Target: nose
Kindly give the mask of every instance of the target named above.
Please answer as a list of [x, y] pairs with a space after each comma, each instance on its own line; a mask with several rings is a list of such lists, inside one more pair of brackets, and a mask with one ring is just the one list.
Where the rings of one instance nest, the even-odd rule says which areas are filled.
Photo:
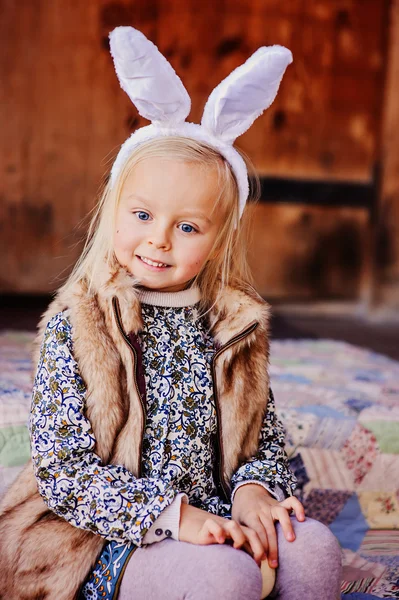
[[148, 244], [158, 249], [166, 251], [170, 249], [170, 242], [168, 233], [166, 227], [160, 226], [153, 230], [150, 235], [148, 240]]

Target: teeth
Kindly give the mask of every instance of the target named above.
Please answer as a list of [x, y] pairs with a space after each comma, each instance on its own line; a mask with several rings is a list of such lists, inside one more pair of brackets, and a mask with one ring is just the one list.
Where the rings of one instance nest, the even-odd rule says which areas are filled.
[[152, 266], [161, 267], [168, 266], [167, 264], [163, 263], [161, 263], [155, 262], [149, 259], [144, 257], [140, 257], [142, 261]]

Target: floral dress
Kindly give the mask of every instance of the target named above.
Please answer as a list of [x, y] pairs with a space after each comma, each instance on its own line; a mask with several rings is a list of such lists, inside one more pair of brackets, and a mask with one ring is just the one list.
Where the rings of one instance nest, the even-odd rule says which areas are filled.
[[[212, 386], [211, 363], [215, 349], [212, 337], [207, 330], [204, 319], [198, 319], [198, 305], [178, 307], [166, 307], [142, 303], [143, 329], [139, 334], [146, 388], [146, 426], [143, 441], [142, 477], [158, 478], [171, 483], [189, 497], [189, 504], [223, 516], [230, 516], [231, 505], [226, 503], [218, 496], [213, 476], [215, 452], [214, 441], [217, 434], [217, 420]], [[82, 598], [112, 598], [116, 582], [134, 547], [112, 540], [105, 546], [94, 571], [82, 590]]]
[[217, 496], [213, 475], [214, 455], [214, 440], [217, 433], [216, 409], [213, 396], [211, 366], [214, 350], [213, 339], [207, 331], [202, 320], [195, 322], [198, 307], [192, 306], [175, 308], [161, 307], [143, 304], [142, 309], [144, 328], [139, 334], [143, 355], [146, 386], [147, 420], [143, 443], [143, 476], [159, 477], [174, 482], [180, 491], [187, 493], [190, 504], [208, 510], [213, 504], [213, 512], [227, 511], [228, 507]]

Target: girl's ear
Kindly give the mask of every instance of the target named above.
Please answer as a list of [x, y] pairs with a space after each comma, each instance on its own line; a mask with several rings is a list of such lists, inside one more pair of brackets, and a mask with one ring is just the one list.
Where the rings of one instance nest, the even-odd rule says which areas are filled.
[[273, 102], [277, 94], [279, 86], [287, 66], [292, 62], [292, 54], [286, 47], [276, 45], [268, 47], [261, 47], [242, 65], [237, 68], [213, 90], [205, 106], [201, 124], [211, 134], [227, 143], [232, 144], [236, 138], [243, 134], [252, 124]]
[[163, 126], [171, 127], [184, 122], [190, 111], [191, 105], [190, 98], [182, 82], [168, 61], [159, 51], [156, 46], [139, 31], [131, 27], [118, 27], [110, 33], [110, 48], [114, 63], [116, 72], [122, 88], [128, 95], [142, 117]]

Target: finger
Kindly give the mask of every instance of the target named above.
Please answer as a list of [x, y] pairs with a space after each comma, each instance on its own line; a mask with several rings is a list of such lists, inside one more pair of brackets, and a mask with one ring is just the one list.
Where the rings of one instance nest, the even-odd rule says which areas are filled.
[[295, 540], [295, 534], [292, 523], [286, 508], [281, 506], [271, 508], [271, 513], [275, 521], [279, 521], [285, 537], [287, 541], [291, 542]]
[[203, 528], [205, 529], [204, 533], [208, 533], [215, 539], [216, 543], [220, 544], [224, 544], [226, 540], [226, 534], [222, 527], [216, 522], [209, 518], [204, 524]]
[[266, 555], [268, 548], [268, 541], [266, 532], [263, 525], [258, 516], [257, 518], [253, 518], [245, 522], [245, 526], [253, 530], [257, 533], [260, 540], [263, 546], [265, 554]]
[[245, 534], [250, 545], [252, 551], [252, 555], [254, 559], [260, 567], [261, 560], [266, 558], [265, 551], [262, 543], [257, 533], [253, 530], [249, 528], [245, 527], [244, 530]]
[[291, 508], [293, 510], [298, 521], [302, 521], [301, 522], [305, 520], [305, 511], [303, 506], [299, 500], [295, 497], [293, 496], [288, 498], [286, 498], [282, 503], [281, 501], [280, 506], [283, 506], [287, 508]]
[[223, 526], [226, 532], [231, 538], [233, 540], [233, 544], [234, 548], [239, 548], [245, 543], [246, 539], [243, 529], [236, 521], [232, 520], [226, 520], [226, 525]]
[[266, 516], [261, 516], [261, 521], [265, 529], [268, 541], [268, 561], [271, 568], [276, 568], [278, 565], [278, 558], [277, 535], [275, 525], [272, 519], [270, 514]]

